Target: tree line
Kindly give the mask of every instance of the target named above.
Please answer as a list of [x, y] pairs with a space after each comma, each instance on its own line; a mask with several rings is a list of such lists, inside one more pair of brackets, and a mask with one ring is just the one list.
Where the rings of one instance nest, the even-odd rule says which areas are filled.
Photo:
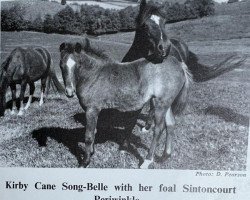
[[[133, 31], [135, 28], [135, 19], [138, 13], [139, 7], [134, 7], [130, 6], [121, 10], [107, 9], [94, 5], [81, 5], [77, 12], [68, 5], [53, 16], [49, 14], [43, 16], [39, 15], [33, 20], [25, 20], [25, 8], [16, 3], [14, 6], [8, 9], [2, 9], [1, 14], [1, 27], [2, 31], [20, 31], [24, 30], [29, 31], [35, 31], [49, 33], [72, 34], [77, 34], [79, 35], [85, 33], [95, 35], [110, 33], [115, 33], [121, 31]], [[165, 17], [169, 23], [179, 21], [198, 18], [214, 14], [214, 5], [212, 0], [187, 0], [185, 4], [180, 4], [176, 3], [172, 4], [166, 3], [163, 8]]]

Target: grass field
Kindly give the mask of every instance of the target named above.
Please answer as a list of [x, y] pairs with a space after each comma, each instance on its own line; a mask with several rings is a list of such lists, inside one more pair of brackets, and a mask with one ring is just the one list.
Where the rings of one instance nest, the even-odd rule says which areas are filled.
[[[211, 29], [216, 22], [220, 26], [219, 18], [208, 18], [168, 26], [169, 31], [172, 36], [177, 31], [177, 35], [187, 41], [191, 50], [198, 54], [201, 62], [209, 65], [219, 62], [224, 58], [235, 53], [248, 56], [247, 60], [240, 68], [205, 83], [194, 84], [190, 90], [188, 105], [183, 115], [177, 117], [177, 124], [174, 131], [173, 154], [166, 162], [154, 164], [153, 168], [180, 169], [244, 170], [246, 170], [248, 132], [249, 122], [250, 52], [250, 41], [247, 30], [242, 29], [234, 30], [235, 24], [223, 23], [225, 30], [229, 26], [234, 27], [229, 30], [232, 34], [218, 33], [224, 30], [217, 27]], [[7, 111], [6, 116], [0, 119], [0, 166], [13, 167], [17, 166], [28, 167], [78, 167], [78, 155], [76, 151], [79, 142], [84, 142], [84, 114], [77, 99], [70, 99], [52, 93], [41, 109], [38, 105], [40, 90], [37, 86], [33, 106], [21, 117], [13, 116]], [[92, 158], [90, 167], [117, 168], [137, 168], [139, 160], [145, 157], [152, 138], [152, 132], [144, 134], [140, 131], [139, 127], [135, 127], [132, 139], [132, 143], [137, 151], [121, 154], [118, 147], [122, 137], [122, 130], [115, 130], [111, 132], [97, 135], [96, 146], [96, 152]], [[61, 77], [59, 69], [59, 47], [60, 43], [71, 38], [81, 38], [77, 36], [23, 32], [15, 32], [9, 33], [3, 32], [1, 38], [1, 57], [2, 61], [16, 46], [40, 45], [45, 47], [51, 52], [58, 75]], [[121, 60], [131, 45], [134, 33], [121, 33], [113, 35], [106, 35], [96, 38], [91, 38], [94, 44], [104, 49], [115, 59]], [[164, 137], [161, 137], [157, 152], [159, 156], [163, 149]], [[193, 27], [188, 31], [184, 28]], [[39, 146], [46, 144], [45, 148]], [[199, 26], [198, 30], [193, 28]], [[240, 28], [243, 25], [238, 23]], [[223, 22], [227, 22], [225, 18]]]
[[123, 9], [129, 6], [136, 6], [139, 4], [137, 3], [121, 0], [114, 0], [112, 1], [108, 0], [100, 2], [88, 0], [84, 1], [79, 1], [75, 0], [77, 1], [68, 1], [69, 6], [70, 5], [73, 4], [84, 5], [82, 4], [93, 5], [97, 5], [106, 9], [114, 9], [118, 10]]

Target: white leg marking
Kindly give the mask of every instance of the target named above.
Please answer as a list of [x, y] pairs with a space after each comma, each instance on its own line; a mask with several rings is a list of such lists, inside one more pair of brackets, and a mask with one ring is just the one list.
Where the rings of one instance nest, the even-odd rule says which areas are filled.
[[13, 101], [12, 106], [11, 115], [14, 115], [15, 113], [16, 105], [16, 101]]
[[166, 151], [167, 155], [171, 155], [172, 147], [172, 137], [170, 133], [168, 133], [167, 138], [167, 145], [166, 143], [167, 147], [166, 145]]
[[15, 114], [15, 110], [13, 108], [11, 111], [11, 115], [14, 115]]
[[126, 152], [123, 150], [121, 150], [120, 153], [120, 159], [122, 164], [122, 168], [126, 168], [126, 158], [125, 160], [126, 156]]
[[148, 159], [144, 160], [143, 164], [139, 167], [142, 169], [148, 169], [150, 164], [153, 163], [153, 159], [151, 160], [146, 160]]
[[34, 95], [30, 95], [27, 103], [24, 109], [26, 110], [30, 107], [33, 96]]
[[23, 101], [21, 101], [20, 105], [20, 109], [18, 113], [18, 116], [21, 116], [25, 113], [23, 112], [24, 108]]
[[42, 106], [44, 102], [44, 94], [45, 93], [41, 92], [41, 96], [39, 104], [39, 106]]
[[168, 145], [166, 153], [168, 154], [166, 155], [171, 155], [171, 145]]
[[174, 126], [175, 124], [175, 120], [174, 116], [172, 112], [172, 110], [173, 109], [169, 108], [166, 114], [165, 119], [167, 126]]

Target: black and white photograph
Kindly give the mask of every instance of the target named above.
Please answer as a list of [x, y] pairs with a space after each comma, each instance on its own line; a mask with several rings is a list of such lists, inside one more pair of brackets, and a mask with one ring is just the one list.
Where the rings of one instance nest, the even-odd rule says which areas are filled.
[[0, 168], [86, 168], [168, 170], [203, 170], [238, 171], [246, 172], [249, 131], [250, 87], [250, 0], [103, 0], [1, 0], [1, 56], [0, 79]]

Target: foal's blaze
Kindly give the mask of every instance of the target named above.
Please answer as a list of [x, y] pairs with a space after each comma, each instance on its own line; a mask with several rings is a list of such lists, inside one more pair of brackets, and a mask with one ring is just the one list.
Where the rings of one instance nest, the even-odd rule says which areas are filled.
[[64, 77], [63, 77], [65, 85], [65, 92], [67, 96], [67, 97], [72, 98], [74, 96], [75, 92], [74, 74], [74, 70], [76, 63], [74, 59], [75, 58], [71, 58], [74, 56], [69, 56], [67, 59], [66, 65], [64, 67]]

